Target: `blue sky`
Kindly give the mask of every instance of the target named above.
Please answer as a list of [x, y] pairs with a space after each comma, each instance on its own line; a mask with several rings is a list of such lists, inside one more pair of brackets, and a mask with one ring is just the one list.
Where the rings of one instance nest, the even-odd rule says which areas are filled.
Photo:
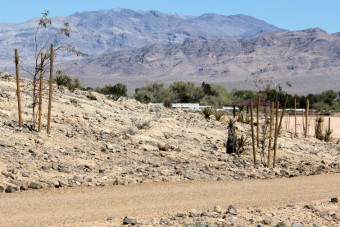
[[173, 12], [188, 15], [198, 16], [204, 13], [215, 13], [225, 15], [244, 14], [258, 18], [281, 28], [292, 30], [296, 30], [315, 27], [319, 27], [329, 33], [340, 32], [340, 0], [325, 0], [321, 1], [313, 0], [23, 0], [19, 1], [7, 0], [0, 0], [1, 9], [0, 18], [0, 23], [5, 22], [22, 22], [31, 18], [40, 16], [40, 13], [46, 10], [50, 11], [51, 16], [66, 16], [75, 12], [99, 10], [101, 9], [126, 8], [136, 10], [156, 10], [164, 12]]

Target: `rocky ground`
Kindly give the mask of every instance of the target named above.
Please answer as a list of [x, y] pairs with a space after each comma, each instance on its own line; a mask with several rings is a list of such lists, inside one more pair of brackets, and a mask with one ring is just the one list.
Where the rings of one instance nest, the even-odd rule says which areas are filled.
[[[253, 160], [250, 143], [246, 147], [245, 151], [241, 156], [225, 154], [225, 143], [227, 136], [226, 118], [218, 122], [213, 116], [207, 121], [201, 113], [191, 113], [157, 106], [142, 104], [132, 99], [109, 100], [105, 96], [92, 92], [78, 90], [73, 93], [66, 90], [61, 91], [54, 87], [51, 135], [46, 135], [47, 103], [47, 90], [44, 95], [43, 108], [43, 131], [39, 133], [31, 130], [31, 81], [24, 79], [21, 82], [24, 128], [18, 129], [16, 86], [14, 77], [2, 73], [0, 80], [0, 192], [12, 192], [54, 187], [95, 186], [136, 184], [163, 181], [222, 180], [242, 180], [248, 178], [268, 179], [278, 177], [289, 177], [327, 173], [340, 173], [340, 144], [328, 143], [311, 138], [297, 138], [291, 133], [284, 131], [279, 139], [278, 159], [275, 168], [266, 168], [261, 161], [259, 150], [257, 168], [253, 167]], [[278, 215], [282, 209], [297, 212], [305, 210], [308, 215], [317, 215], [317, 213], [298, 204], [272, 211]], [[183, 220], [198, 221], [196, 214], [185, 213], [183, 217], [171, 217], [167, 219], [179, 223]], [[238, 124], [238, 133], [250, 136], [250, 126], [246, 124]], [[204, 216], [201, 221], [212, 218], [215, 224], [220, 221], [222, 213]], [[255, 217], [257, 212], [269, 212], [269, 211], [247, 211], [247, 219], [257, 221]]]
[[[318, 203], [308, 204], [288, 204], [287, 206], [279, 207], [268, 207], [267, 209], [249, 208], [239, 210], [232, 205], [224, 207], [217, 205], [208, 210], [198, 211], [194, 209], [188, 212], [181, 213], [177, 213], [167, 217], [157, 218], [144, 222], [141, 222], [136, 219], [127, 217], [123, 220], [123, 224], [133, 224], [143, 226], [182, 226], [199, 227], [222, 226], [254, 226], [261, 227], [266, 226], [285, 227], [322, 226], [340, 226], [340, 218], [338, 213], [339, 205], [334, 198], [329, 201], [323, 201]], [[110, 226], [110, 223], [113, 217], [108, 217], [105, 225]]]

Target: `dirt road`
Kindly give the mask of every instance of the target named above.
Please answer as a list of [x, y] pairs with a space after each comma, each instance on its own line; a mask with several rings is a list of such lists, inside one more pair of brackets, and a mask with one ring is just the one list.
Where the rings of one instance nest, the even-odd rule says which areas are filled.
[[108, 216], [114, 216], [116, 221], [121, 224], [124, 216], [138, 217], [148, 219], [152, 217], [183, 211], [188, 211], [194, 208], [199, 209], [206, 209], [217, 204], [224, 206], [232, 204], [239, 208], [254, 207], [266, 207], [274, 204], [278, 206], [304, 202], [308, 203], [319, 200], [340, 196], [340, 174], [328, 174], [315, 176], [265, 180], [227, 181], [199, 182], [153, 183], [138, 185], [103, 187], [81, 187], [30, 191], [22, 193], [6, 194], [0, 194], [0, 226], [31, 226], [64, 225], [82, 223], [104, 222]]

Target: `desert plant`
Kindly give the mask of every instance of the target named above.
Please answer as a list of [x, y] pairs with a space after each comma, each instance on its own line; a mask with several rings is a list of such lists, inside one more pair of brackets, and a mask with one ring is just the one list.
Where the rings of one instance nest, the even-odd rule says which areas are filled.
[[171, 108], [172, 104], [170, 100], [170, 99], [167, 98], [163, 100], [163, 106], [167, 108]]
[[223, 111], [214, 111], [214, 113], [213, 113], [217, 121], [220, 121], [225, 114]]
[[[70, 37], [71, 30], [68, 22], [64, 22], [63, 26], [59, 29], [54, 29], [43, 34], [41, 30], [47, 28], [52, 24], [52, 20], [49, 16], [49, 11], [44, 11], [41, 18], [40, 18], [34, 34], [34, 44], [35, 48], [34, 59], [34, 64], [25, 64], [21, 59], [17, 59], [21, 68], [28, 74], [32, 76], [33, 80], [32, 99], [32, 123], [34, 130], [37, 119], [36, 107], [39, 103], [38, 96], [38, 86], [45, 72], [45, 68], [50, 64], [51, 52], [48, 48], [49, 42], [58, 42], [61, 36]], [[86, 56], [86, 54], [78, 50], [74, 46], [67, 44], [56, 47], [52, 54], [55, 55], [56, 52], [61, 51], [65, 51], [74, 54], [78, 56]], [[45, 57], [41, 58], [43, 51]]]
[[67, 87], [67, 86], [71, 81], [72, 79], [68, 76], [64, 74], [61, 70], [58, 70], [56, 73], [54, 80], [54, 81], [57, 85], [58, 89], [61, 89], [62, 86]]
[[324, 121], [324, 118], [320, 116], [321, 117], [317, 117], [315, 120], [316, 125], [315, 126], [315, 137], [320, 140], [323, 140], [324, 138], [324, 136], [322, 130], [322, 125]]
[[213, 109], [210, 107], [205, 107], [202, 111], [203, 116], [204, 114], [205, 119], [209, 119], [210, 115], [214, 114], [213, 113]]
[[132, 123], [137, 127], [137, 129], [141, 130], [145, 129], [149, 129], [151, 126], [150, 127], [151, 120], [143, 120], [131, 119]]
[[227, 123], [228, 135], [228, 137], [226, 145], [226, 150], [228, 154], [235, 153], [237, 152], [237, 135], [235, 126], [236, 120], [231, 118], [230, 118]]
[[238, 154], [242, 153], [244, 150], [244, 149], [247, 145], [249, 141], [249, 138], [246, 136], [245, 136], [242, 134], [240, 138], [237, 139], [237, 148]]
[[153, 82], [151, 82], [139, 88], [136, 88], [135, 91], [134, 98], [139, 101], [145, 103], [163, 103], [167, 100], [171, 102], [171, 98], [170, 96], [169, 89], [164, 86], [164, 84], [157, 83]]
[[331, 136], [333, 132], [333, 130], [332, 130], [328, 128], [327, 128], [324, 133], [323, 137], [324, 141], [329, 142], [332, 138], [332, 136]]
[[239, 111], [237, 121], [239, 122], [243, 122], [241, 123], [245, 122], [245, 117], [246, 119], [244, 111], [245, 107], [244, 109], [245, 106], [241, 105], [240, 107], [239, 105]]
[[58, 88], [58, 89], [62, 89], [62, 87], [67, 87], [69, 91], [73, 92], [76, 89], [81, 89], [81, 85], [80, 80], [79, 78], [71, 79], [68, 75], [64, 74], [61, 70], [58, 70], [54, 79], [54, 83], [56, 83]]
[[121, 83], [118, 83], [114, 85], [106, 85], [102, 88], [97, 88], [96, 91], [103, 94], [107, 95], [110, 98], [116, 100], [121, 97], [127, 97], [127, 87], [126, 85]]

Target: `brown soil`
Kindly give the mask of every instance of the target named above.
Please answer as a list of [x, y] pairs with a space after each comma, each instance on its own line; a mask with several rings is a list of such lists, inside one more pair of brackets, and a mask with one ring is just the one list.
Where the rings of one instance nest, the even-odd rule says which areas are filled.
[[[330, 127], [333, 132], [331, 136], [335, 139], [340, 139], [340, 118], [339, 116], [335, 116], [327, 117], [329, 116], [324, 116], [323, 130], [328, 129], [329, 119], [331, 124]], [[294, 133], [295, 131], [295, 117], [293, 116], [285, 116], [283, 124], [284, 128]], [[310, 116], [309, 121], [309, 126], [308, 135], [313, 136], [314, 136], [315, 120], [316, 116]], [[297, 117], [297, 123], [296, 121], [297, 126], [296, 129], [297, 133], [301, 135], [303, 131], [303, 120], [301, 115]]]
[[42, 190], [19, 193], [9, 195], [0, 193], [0, 223], [4, 226], [36, 226], [80, 224], [91, 223], [104, 224], [107, 216], [114, 216], [116, 224], [121, 224], [124, 216], [134, 216], [141, 222], [150, 220], [154, 217], [162, 216], [181, 211], [186, 211], [194, 208], [203, 209], [219, 204], [225, 206], [232, 204], [241, 210], [250, 207], [262, 208], [275, 207], [298, 203], [308, 203], [328, 199], [340, 195], [340, 174], [328, 174], [315, 176], [265, 180], [250, 180], [239, 182], [235, 181], [193, 182], [159, 183], [151, 183], [139, 185], [87, 188], [89, 187], [68, 188], [53, 190]]

